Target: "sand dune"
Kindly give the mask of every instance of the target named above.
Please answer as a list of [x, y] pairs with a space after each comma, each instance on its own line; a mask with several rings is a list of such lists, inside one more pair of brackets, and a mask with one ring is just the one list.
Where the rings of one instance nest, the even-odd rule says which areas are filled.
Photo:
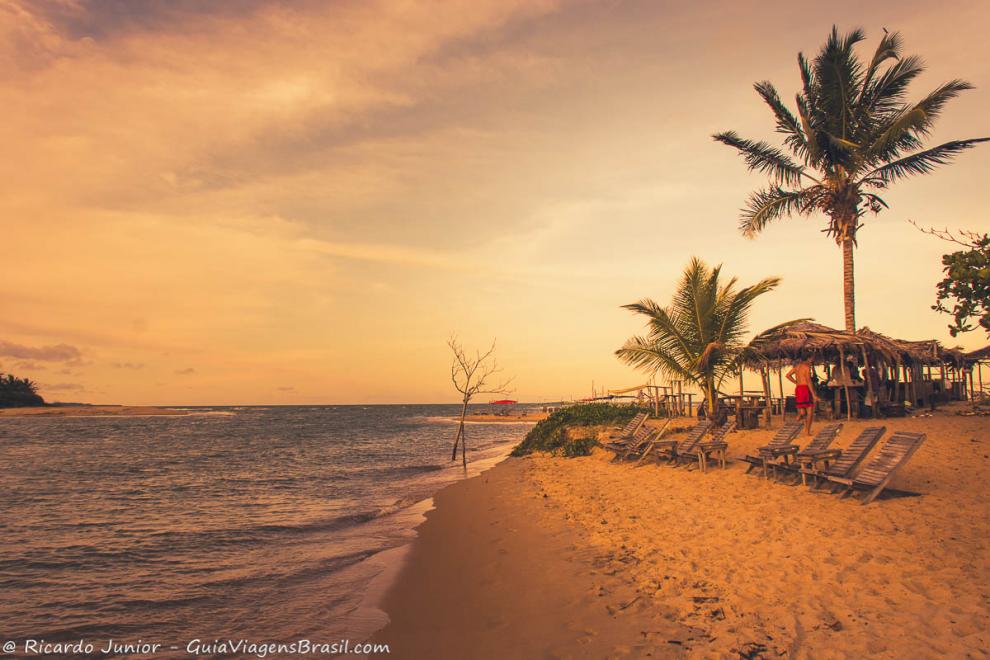
[[[769, 431], [751, 431], [732, 434], [729, 468], [708, 473], [659, 465], [636, 467], [611, 463], [604, 449], [587, 458], [566, 459], [543, 456], [509, 460], [476, 479], [453, 486], [438, 496], [437, 505], [385, 605], [393, 623], [380, 634], [400, 657], [536, 657], [680, 656], [697, 657], [894, 658], [987, 657], [990, 646], [990, 575], [988, 483], [990, 479], [990, 439], [986, 419], [943, 413], [930, 417], [883, 420], [889, 432], [899, 429], [925, 431], [928, 440], [891, 485], [897, 489], [869, 505], [747, 475], [739, 457], [768, 441]], [[868, 422], [848, 422], [836, 445], [845, 446]]]

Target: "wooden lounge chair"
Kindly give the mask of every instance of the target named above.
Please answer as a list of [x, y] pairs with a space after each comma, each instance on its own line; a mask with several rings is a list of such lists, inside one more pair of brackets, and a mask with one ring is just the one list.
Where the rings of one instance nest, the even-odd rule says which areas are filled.
[[858, 490], [866, 492], [862, 505], [869, 504], [880, 494], [893, 478], [899, 469], [905, 465], [927, 437], [923, 433], [897, 432], [889, 438], [873, 459], [853, 478], [829, 477], [829, 480], [847, 486], [842, 496], [847, 496]]
[[642, 446], [652, 438], [655, 433], [654, 429], [644, 424], [637, 428], [635, 432], [627, 438], [620, 440], [606, 443], [604, 447], [616, 453], [615, 459], [625, 455], [630, 449], [634, 449]]
[[831, 482], [832, 478], [839, 478], [850, 479], [855, 469], [859, 466], [887, 430], [883, 425], [864, 429], [848, 448], [842, 450], [829, 466], [823, 471], [818, 471], [813, 468], [802, 470], [805, 476], [811, 476], [815, 478], [815, 484], [813, 489], [817, 489], [820, 481]]
[[649, 454], [645, 454], [639, 461], [641, 463], [647, 456], [652, 455], [656, 457], [657, 461], [664, 456], [671, 463], [676, 463], [680, 455], [691, 452], [711, 428], [712, 422], [707, 420], [699, 422], [691, 429], [686, 437], [680, 440], [662, 440], [655, 442]]
[[802, 421], [793, 421], [785, 424], [778, 430], [768, 445], [759, 448], [758, 455], [747, 455], [742, 459], [751, 464], [747, 469], [747, 473], [751, 472], [755, 467], [762, 467], [764, 477], [768, 477], [768, 463], [773, 461], [777, 457], [777, 452], [782, 451], [789, 454], [791, 443], [800, 432], [803, 427]]
[[713, 431], [712, 436], [708, 441], [698, 443], [694, 450], [694, 455], [697, 457], [699, 466], [702, 472], [707, 472], [709, 459], [717, 459], [721, 468], [724, 469], [726, 464], [725, 454], [728, 444], [724, 439], [728, 434], [735, 431], [737, 427], [737, 421], [734, 419], [727, 421], [720, 427]]
[[787, 466], [780, 466], [786, 469], [793, 469], [801, 475], [802, 484], [807, 485], [807, 470], [811, 472], [818, 463], [824, 463], [827, 469], [828, 462], [841, 455], [842, 450], [829, 448], [837, 437], [843, 427], [842, 423], [827, 425], [818, 430], [812, 441], [806, 448], [798, 451], [794, 454], [794, 460]]
[[649, 412], [639, 412], [616, 434], [610, 436], [610, 440], [618, 441], [630, 439], [635, 432], [645, 423], [649, 416]]
[[656, 443], [660, 441], [667, 427], [671, 422], [673, 418], [667, 418], [660, 427], [655, 427], [651, 429], [652, 433], [646, 437], [643, 441], [638, 443], [634, 446], [630, 446], [621, 456], [617, 456], [617, 460], [629, 460], [633, 458], [639, 458], [638, 464], [645, 456], [649, 455]]

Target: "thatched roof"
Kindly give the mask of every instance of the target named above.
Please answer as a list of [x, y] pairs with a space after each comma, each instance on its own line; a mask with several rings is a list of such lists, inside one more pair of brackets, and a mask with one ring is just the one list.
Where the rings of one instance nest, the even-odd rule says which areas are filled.
[[769, 363], [779, 364], [806, 357], [828, 360], [837, 359], [842, 354], [859, 356], [864, 345], [868, 343], [871, 350], [877, 348], [872, 341], [854, 334], [828, 327], [808, 319], [779, 325], [760, 333], [750, 342], [741, 360], [745, 367], [757, 368], [765, 366]]
[[990, 361], [990, 345], [964, 354], [963, 357], [966, 362], [972, 363], [986, 361]]
[[946, 349], [937, 340], [909, 341], [892, 338], [865, 327], [855, 333], [834, 329], [815, 322], [809, 319], [781, 324], [758, 334], [749, 344], [740, 360], [745, 367], [758, 368], [770, 365], [776, 366], [808, 356], [821, 361], [835, 361], [843, 355], [860, 359], [864, 350], [873, 364], [881, 360], [888, 364], [924, 364], [931, 365], [949, 363], [961, 365], [963, 361], [963, 353], [955, 349]]

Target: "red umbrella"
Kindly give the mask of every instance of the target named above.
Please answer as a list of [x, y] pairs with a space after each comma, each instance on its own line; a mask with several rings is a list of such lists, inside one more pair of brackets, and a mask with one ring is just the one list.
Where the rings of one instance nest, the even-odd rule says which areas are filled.
[[513, 405], [519, 403], [514, 400], [503, 399], [505, 400], [498, 400], [490, 401], [489, 404], [494, 405]]

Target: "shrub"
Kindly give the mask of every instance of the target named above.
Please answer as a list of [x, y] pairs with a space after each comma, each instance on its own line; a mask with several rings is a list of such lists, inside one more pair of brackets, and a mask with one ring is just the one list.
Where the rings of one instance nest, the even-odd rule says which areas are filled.
[[598, 443], [594, 437], [585, 437], [566, 442], [560, 449], [560, 453], [565, 457], [570, 458], [582, 456], [587, 456], [591, 454], [592, 450]]
[[561, 409], [551, 414], [548, 418], [537, 423], [529, 432], [522, 442], [513, 449], [511, 456], [524, 456], [536, 451], [556, 452], [560, 449], [565, 456], [588, 455], [596, 442], [594, 438], [584, 438], [577, 440], [569, 440], [566, 432], [567, 428], [603, 425], [620, 425], [629, 421], [638, 411], [632, 407], [619, 407], [605, 403], [594, 403], [577, 405]]

